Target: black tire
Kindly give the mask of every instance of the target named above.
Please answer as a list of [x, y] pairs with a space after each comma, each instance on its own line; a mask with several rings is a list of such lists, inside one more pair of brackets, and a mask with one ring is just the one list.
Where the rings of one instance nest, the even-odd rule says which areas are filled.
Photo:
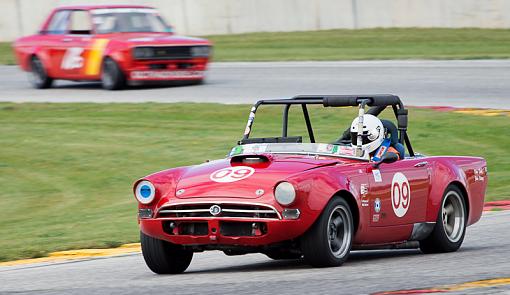
[[140, 236], [142, 252], [145, 261], [150, 270], [157, 274], [178, 274], [183, 272], [187, 269], [191, 262], [193, 255], [192, 251], [183, 249], [180, 245], [173, 244], [169, 242], [153, 238], [144, 234], [145, 233], [140, 232]]
[[[462, 191], [457, 186], [451, 185], [446, 188], [441, 204], [435, 226], [431, 234], [425, 239], [420, 242], [420, 248], [423, 253], [441, 253], [458, 251], [464, 239], [467, 219], [466, 206]], [[452, 222], [452, 216], [454, 217]]]
[[51, 87], [53, 80], [52, 78], [48, 76], [46, 69], [45, 69], [43, 64], [40, 59], [36, 56], [33, 56], [30, 61], [30, 81], [34, 88], [41, 89], [45, 89]]
[[112, 59], [107, 57], [103, 62], [101, 74], [101, 80], [103, 88], [109, 90], [119, 90], [124, 88], [126, 84], [126, 79], [124, 74], [118, 64]]
[[265, 255], [274, 260], [286, 260], [299, 259], [303, 256], [301, 253], [297, 253], [286, 251], [285, 251], [278, 249], [274, 249], [264, 252]]
[[[343, 264], [347, 259], [351, 250], [354, 232], [354, 224], [351, 210], [348, 204], [344, 199], [335, 197], [327, 204], [317, 221], [314, 224], [305, 234], [302, 238], [301, 246], [305, 261], [309, 264], [315, 267], [324, 267], [339, 266]], [[341, 217], [341, 220], [336, 219]]]

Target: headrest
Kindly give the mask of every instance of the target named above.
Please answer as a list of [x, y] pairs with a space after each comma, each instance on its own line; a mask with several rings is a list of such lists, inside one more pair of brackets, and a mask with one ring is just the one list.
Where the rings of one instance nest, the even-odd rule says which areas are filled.
[[395, 146], [398, 142], [398, 130], [394, 123], [388, 120], [381, 119], [381, 123], [382, 122], [384, 127], [387, 129], [391, 143], [391, 146]]

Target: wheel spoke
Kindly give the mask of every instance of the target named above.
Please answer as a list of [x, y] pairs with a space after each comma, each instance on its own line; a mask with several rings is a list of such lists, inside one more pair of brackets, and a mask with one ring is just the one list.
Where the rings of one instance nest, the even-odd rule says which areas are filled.
[[338, 216], [332, 221], [335, 226], [335, 227], [339, 228], [338, 227], [343, 224], [343, 219], [339, 216]]
[[445, 226], [446, 230], [449, 235], [453, 232], [453, 226], [449, 224], [445, 224]]
[[341, 244], [338, 238], [334, 238], [336, 239], [331, 240], [331, 246], [334, 251], [340, 248]]
[[454, 208], [452, 204], [449, 204], [445, 206], [445, 211], [447, 215], [450, 215], [454, 213]]

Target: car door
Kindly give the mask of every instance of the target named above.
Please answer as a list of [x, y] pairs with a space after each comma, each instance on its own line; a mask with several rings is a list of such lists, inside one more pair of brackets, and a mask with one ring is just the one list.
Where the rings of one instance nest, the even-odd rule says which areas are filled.
[[381, 164], [378, 169], [372, 170], [369, 176], [369, 196], [371, 211], [370, 226], [391, 226], [411, 224], [425, 221], [427, 201], [429, 192], [430, 172], [428, 168], [428, 163], [422, 159], [416, 158], [410, 158], [387, 164]]
[[86, 58], [92, 39], [92, 25], [90, 16], [88, 11], [84, 10], [72, 10], [69, 19], [68, 31], [62, 40], [62, 45], [65, 50], [65, 52], [61, 60], [59, 67], [64, 78], [71, 79], [85, 79], [85, 72]]
[[39, 53], [43, 60], [47, 61], [46, 68], [50, 76], [56, 78], [61, 77], [62, 73], [60, 66], [63, 58], [66, 52], [65, 42], [69, 24], [69, 19], [71, 12], [70, 10], [59, 10], [54, 13], [45, 29], [41, 32], [43, 35], [42, 41], [40, 45], [41, 50]]

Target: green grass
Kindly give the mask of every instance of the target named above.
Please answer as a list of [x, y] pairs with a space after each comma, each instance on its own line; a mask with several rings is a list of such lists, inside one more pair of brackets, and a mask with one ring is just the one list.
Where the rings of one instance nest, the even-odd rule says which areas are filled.
[[12, 65], [16, 64], [15, 58], [14, 55], [13, 50], [10, 43], [6, 42], [0, 42], [0, 64], [7, 65]]
[[[3, 211], [0, 215], [0, 260], [42, 256], [51, 251], [88, 247], [109, 247], [121, 243], [137, 241], [136, 204], [131, 188], [133, 182], [138, 178], [161, 169], [204, 162], [208, 159], [222, 158], [234, 145], [243, 132], [249, 109], [248, 105], [187, 104], [22, 104], [0, 103], [0, 207]], [[416, 150], [431, 155], [480, 155], [486, 157], [489, 163], [490, 183], [487, 200], [508, 199], [510, 169], [508, 128], [510, 117], [481, 117], [419, 109], [410, 109], [410, 135]], [[352, 109], [322, 109], [312, 108], [312, 122], [317, 129], [322, 141], [332, 141], [350, 122], [357, 112]], [[280, 130], [281, 110], [270, 107], [259, 112], [254, 127], [255, 135], [277, 135]], [[301, 116], [291, 112], [291, 135], [304, 134]]]
[[506, 58], [510, 57], [510, 30], [498, 29], [399, 29], [332, 30], [308, 32], [274, 33], [261, 33], [234, 35], [211, 36], [210, 38], [215, 44], [214, 59], [218, 61], [281, 61], [304, 60], [359, 60], [382, 59], [465, 59]]
[[[478, 29], [472, 28], [456, 29], [434, 28], [436, 29], [402, 28], [379, 29], [343, 30], [332, 30], [300, 32], [255, 33], [234, 35], [205, 36], [213, 41], [215, 46], [214, 61], [289, 61], [312, 60], [359, 60], [382, 59], [469, 59], [510, 58], [510, 29]], [[0, 64], [14, 64], [14, 58], [9, 44], [3, 42], [0, 46]]]

